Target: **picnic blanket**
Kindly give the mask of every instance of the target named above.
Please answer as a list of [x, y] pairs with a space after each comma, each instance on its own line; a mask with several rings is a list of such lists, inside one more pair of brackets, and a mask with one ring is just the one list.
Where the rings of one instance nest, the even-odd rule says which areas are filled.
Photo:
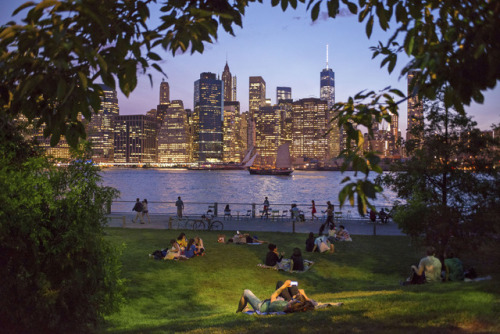
[[[257, 264], [257, 266], [266, 269], [279, 270], [286, 271], [290, 271], [290, 259], [282, 259], [282, 261], [278, 264], [274, 266], [268, 266], [264, 264]], [[292, 271], [290, 272], [297, 273], [302, 273], [307, 271], [313, 266], [314, 262], [309, 260], [304, 260], [304, 271]]]

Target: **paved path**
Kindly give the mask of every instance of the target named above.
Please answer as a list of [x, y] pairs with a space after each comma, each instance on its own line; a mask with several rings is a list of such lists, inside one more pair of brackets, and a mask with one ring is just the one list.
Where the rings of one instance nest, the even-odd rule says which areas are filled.
[[[289, 219], [278, 219], [244, 218], [236, 219], [236, 217], [225, 219], [221, 217], [214, 218], [224, 223], [224, 230], [229, 231], [257, 231], [280, 232], [293, 232], [293, 222]], [[339, 222], [335, 221], [337, 226], [343, 224], [348, 231], [353, 235], [375, 235], [392, 235], [404, 235], [399, 229], [397, 225], [393, 222], [386, 224], [372, 224], [369, 220], [351, 219], [343, 219]], [[114, 227], [134, 228], [139, 229], [143, 228], [148, 229], [169, 229], [168, 220], [173, 215], [161, 214], [150, 215], [151, 223], [141, 224], [132, 222], [132, 218], [135, 218], [135, 213], [113, 213], [109, 215], [109, 226]], [[323, 220], [319, 219], [314, 221], [308, 220], [305, 222], [295, 224], [295, 232], [300, 233], [306, 233], [313, 232], [317, 234]], [[176, 229], [178, 225], [174, 222], [172, 228]], [[199, 218], [199, 216], [189, 218]]]

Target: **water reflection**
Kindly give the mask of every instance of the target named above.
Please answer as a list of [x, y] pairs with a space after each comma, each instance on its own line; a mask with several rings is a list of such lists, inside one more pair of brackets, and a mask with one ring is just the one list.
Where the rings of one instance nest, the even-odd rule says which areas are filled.
[[[218, 202], [221, 206], [230, 203], [233, 211], [238, 210], [242, 212], [250, 208], [247, 203], [256, 203], [260, 209], [265, 197], [268, 196], [272, 207], [279, 209], [288, 209], [291, 203], [297, 203], [305, 212], [310, 205], [311, 200], [315, 200], [318, 206], [324, 205], [328, 201], [338, 205], [338, 194], [341, 188], [340, 182], [346, 176], [354, 176], [353, 172], [344, 173], [328, 171], [295, 171], [292, 177], [251, 175], [245, 170], [223, 171], [192, 171], [177, 169], [103, 169], [101, 173], [103, 180], [103, 185], [117, 188], [121, 194], [120, 201], [134, 201], [138, 197], [142, 199], [147, 198], [150, 203], [149, 208], [151, 212], [176, 212], [173, 204], [180, 195], [185, 203]], [[392, 191], [385, 190], [384, 195], [375, 201], [376, 206], [391, 206], [396, 197]], [[113, 203], [113, 211], [128, 212], [132, 207], [131, 203]], [[199, 205], [194, 212], [199, 213], [206, 210], [206, 205]], [[195, 204], [191, 204], [191, 208], [185, 207], [188, 212], [194, 210]]]

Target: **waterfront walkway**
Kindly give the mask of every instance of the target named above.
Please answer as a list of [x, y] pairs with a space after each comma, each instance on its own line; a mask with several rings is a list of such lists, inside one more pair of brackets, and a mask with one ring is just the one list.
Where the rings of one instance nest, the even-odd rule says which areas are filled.
[[[213, 219], [220, 220], [224, 225], [224, 231], [239, 231], [243, 232], [252, 231], [281, 232], [293, 232], [293, 223], [290, 218], [279, 218], [275, 219], [257, 218], [236, 217], [226, 218], [220, 216]], [[392, 221], [386, 224], [373, 224], [367, 219], [359, 219], [343, 218], [335, 222], [337, 226], [341, 224], [353, 235], [404, 235], [399, 229], [397, 225]], [[169, 220], [172, 214], [150, 214], [151, 223], [142, 224], [138, 223], [133, 223], [132, 220], [135, 216], [135, 213], [113, 213], [108, 216], [109, 226], [136, 229], [169, 229]], [[306, 233], [313, 232], [317, 234], [321, 225], [325, 221], [321, 218], [313, 221], [309, 220], [295, 223], [295, 233]], [[201, 216], [190, 216], [188, 218], [199, 219]], [[174, 221], [172, 228], [176, 229], [177, 225]]]

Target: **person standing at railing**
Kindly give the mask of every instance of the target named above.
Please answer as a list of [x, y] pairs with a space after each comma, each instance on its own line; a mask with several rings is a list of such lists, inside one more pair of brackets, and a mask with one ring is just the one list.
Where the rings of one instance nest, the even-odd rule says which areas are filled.
[[142, 203], [143, 208], [142, 213], [142, 217], [143, 219], [145, 215], [146, 217], [147, 215], [148, 223], [150, 223], [150, 219], [148, 211], [148, 203], [147, 199], [144, 199]]
[[177, 208], [177, 216], [180, 218], [182, 218], [184, 208], [184, 204], [179, 195], [178, 199], [175, 204]]
[[265, 215], [267, 219], [269, 214], [269, 212], [268, 214], [270, 204], [268, 198], [269, 197], [265, 197], [265, 199], [263, 205], [263, 211], [261, 217], [261, 218]]

